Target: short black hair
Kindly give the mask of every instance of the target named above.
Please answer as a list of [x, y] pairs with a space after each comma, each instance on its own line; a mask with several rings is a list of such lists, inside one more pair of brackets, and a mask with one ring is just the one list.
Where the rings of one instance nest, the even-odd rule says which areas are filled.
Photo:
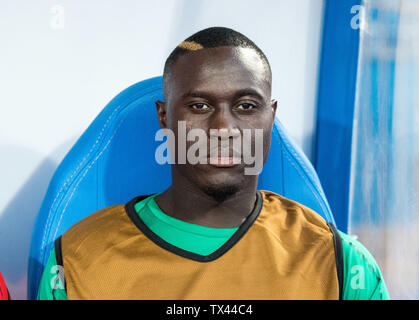
[[271, 77], [271, 68], [268, 59], [260, 48], [252, 41], [244, 35], [232, 29], [224, 27], [211, 27], [202, 30], [190, 36], [177, 46], [170, 54], [165, 63], [163, 75], [163, 86], [167, 88], [167, 80], [172, 68], [178, 57], [192, 51], [201, 49], [218, 47], [223, 46], [229, 46], [245, 48], [250, 48], [256, 51], [256, 52], [262, 60]]

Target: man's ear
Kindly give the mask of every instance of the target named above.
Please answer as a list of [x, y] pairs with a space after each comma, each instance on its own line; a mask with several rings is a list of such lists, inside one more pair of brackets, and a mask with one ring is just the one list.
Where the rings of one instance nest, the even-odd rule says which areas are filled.
[[162, 129], [167, 127], [166, 122], [166, 102], [160, 101], [161, 100], [156, 100], [156, 108], [157, 112], [158, 120]]
[[274, 118], [276, 113], [277, 107], [277, 100], [273, 99], [271, 101], [271, 106], [273, 114], [273, 116]]

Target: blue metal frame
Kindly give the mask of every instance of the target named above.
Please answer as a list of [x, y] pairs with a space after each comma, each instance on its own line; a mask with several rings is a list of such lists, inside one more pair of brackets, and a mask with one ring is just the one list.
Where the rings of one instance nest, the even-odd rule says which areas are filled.
[[347, 233], [350, 177], [350, 170], [351, 148], [353, 115], [355, 100], [355, 91], [358, 60], [359, 36], [359, 29], [354, 29], [351, 25], [355, 15], [351, 10], [354, 6], [361, 4], [361, 0], [325, 0], [322, 48], [320, 64], [318, 91], [316, 142], [314, 164], [334, 216], [338, 229]]

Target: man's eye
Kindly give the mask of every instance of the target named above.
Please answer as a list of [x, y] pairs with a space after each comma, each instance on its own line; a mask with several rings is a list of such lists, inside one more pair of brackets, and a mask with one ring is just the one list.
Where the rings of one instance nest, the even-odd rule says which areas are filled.
[[202, 103], [196, 103], [192, 105], [191, 104], [191, 108], [195, 110], [203, 111], [204, 110], [208, 110], [209, 108], [206, 104]]
[[252, 104], [247, 103], [244, 103], [240, 104], [237, 108], [237, 109], [242, 110], [251, 110], [255, 108], [257, 108]]

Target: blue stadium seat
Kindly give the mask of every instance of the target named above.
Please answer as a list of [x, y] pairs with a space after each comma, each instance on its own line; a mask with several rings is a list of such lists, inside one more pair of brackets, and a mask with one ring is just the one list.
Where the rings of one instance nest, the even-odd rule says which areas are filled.
[[[160, 128], [156, 114], [155, 99], [163, 100], [162, 91], [162, 77], [155, 77], [130, 86], [115, 97], [96, 118], [75, 144], [58, 167], [51, 181], [41, 207], [35, 224], [31, 242], [28, 276], [28, 299], [35, 299], [40, 279], [54, 241], [75, 223], [92, 213], [107, 206], [126, 203], [136, 196], [160, 192], [166, 189], [171, 183], [170, 164], [160, 165], [155, 162], [155, 150], [161, 142], [154, 139], [156, 131]], [[315, 171], [306, 157], [290, 140], [280, 122], [276, 119], [273, 130], [270, 153], [259, 179], [259, 189], [270, 190], [301, 203], [313, 209], [330, 222], [335, 222]]]

